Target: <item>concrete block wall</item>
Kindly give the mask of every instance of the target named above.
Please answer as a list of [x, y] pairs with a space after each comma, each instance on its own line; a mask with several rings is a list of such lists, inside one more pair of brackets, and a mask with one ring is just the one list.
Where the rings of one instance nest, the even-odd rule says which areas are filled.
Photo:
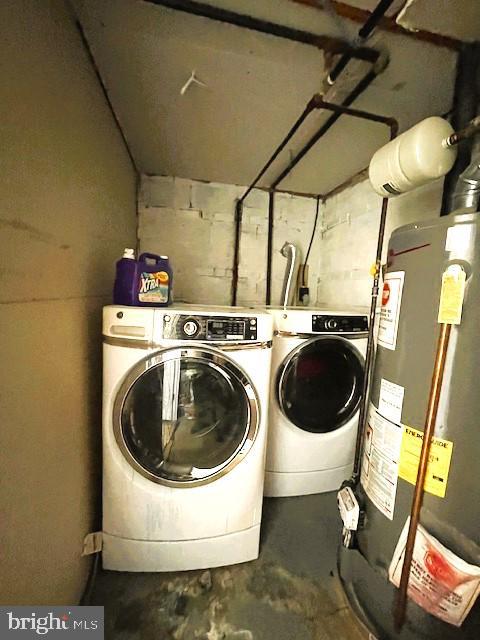
[[[172, 259], [175, 281], [174, 292], [176, 301], [226, 305], [230, 304], [234, 237], [234, 216], [235, 202], [245, 192], [245, 187], [159, 176], [142, 176], [139, 200], [139, 251], [166, 254]], [[245, 201], [240, 249], [238, 305], [265, 304], [268, 213], [268, 193], [254, 189]], [[279, 304], [287, 261], [279, 251], [286, 240], [295, 243], [304, 257], [312, 234], [316, 205], [316, 199], [278, 193], [275, 198], [275, 216], [272, 271], [272, 304]], [[312, 258], [319, 253], [317, 232], [311, 254], [309, 282], [312, 291], [315, 295], [318, 279], [318, 260]]]
[[[235, 201], [244, 193], [245, 187], [214, 183], [207, 183], [171, 177], [143, 176], [139, 201], [139, 250], [170, 255], [175, 275], [175, 300], [188, 302], [225, 305], [230, 303], [233, 253]], [[311, 305], [332, 306], [368, 306], [371, 292], [370, 266], [374, 263], [382, 199], [374, 193], [368, 181], [365, 180], [320, 203], [319, 218], [309, 261], [309, 278]], [[265, 298], [268, 209], [268, 194], [261, 190], [254, 190], [245, 202], [240, 252], [238, 304], [264, 304]], [[295, 242], [304, 259], [313, 228], [316, 206], [316, 199], [283, 193], [275, 195], [275, 213], [272, 272], [272, 304], [279, 304], [287, 260], [281, 256], [280, 251], [285, 241]], [[439, 215], [444, 180], [439, 180], [424, 187], [389, 200], [384, 252], [391, 232], [397, 227], [419, 220], [425, 220]]]
[[[320, 237], [317, 241], [319, 251], [315, 254], [319, 276], [316, 298], [319, 305], [334, 306], [340, 305], [369, 306], [372, 279], [369, 271], [375, 260], [377, 239], [381, 208], [381, 199], [372, 189], [369, 182], [365, 180], [328, 199], [324, 204]], [[384, 261], [391, 232], [397, 227], [414, 222], [437, 217], [440, 210], [443, 187], [443, 178], [409, 193], [390, 199], [387, 218], [384, 248]]]

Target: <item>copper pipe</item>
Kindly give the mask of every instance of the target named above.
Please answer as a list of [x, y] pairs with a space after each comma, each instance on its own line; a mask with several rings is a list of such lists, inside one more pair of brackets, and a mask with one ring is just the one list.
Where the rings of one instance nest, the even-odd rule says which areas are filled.
[[417, 529], [423, 500], [424, 486], [431, 444], [436, 422], [447, 353], [452, 325], [448, 324], [441, 324], [430, 391], [422, 445], [410, 515], [410, 520], [399, 589], [394, 614], [395, 631], [399, 632], [404, 624], [406, 609], [408, 585]]

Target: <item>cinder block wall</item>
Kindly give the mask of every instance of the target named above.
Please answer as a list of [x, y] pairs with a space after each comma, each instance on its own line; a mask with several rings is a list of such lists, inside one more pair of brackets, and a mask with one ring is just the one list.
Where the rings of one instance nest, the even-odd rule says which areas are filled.
[[[208, 183], [169, 177], [143, 176], [139, 204], [139, 248], [141, 252], [151, 252], [169, 255], [173, 263], [175, 283], [174, 288], [176, 301], [226, 305], [230, 304], [234, 239], [234, 218], [235, 202], [245, 191], [245, 187], [214, 183]], [[240, 305], [265, 304], [265, 294], [267, 259], [268, 193], [254, 189], [245, 201], [240, 250], [238, 301]], [[272, 305], [280, 303], [284, 275], [287, 261], [279, 252], [285, 241], [294, 242], [304, 258], [312, 233], [316, 207], [316, 199], [277, 193], [275, 197], [275, 212], [272, 279]], [[318, 277], [319, 234], [317, 232], [311, 254], [309, 281], [314, 303]]]
[[[139, 205], [139, 250], [167, 254], [172, 258], [175, 274], [175, 298], [182, 301], [212, 304], [230, 304], [234, 230], [234, 201], [244, 193], [245, 188], [224, 184], [199, 182], [171, 177], [143, 176]], [[370, 266], [374, 264], [381, 207], [381, 199], [371, 188], [367, 179], [322, 202], [318, 223], [309, 261], [309, 278], [311, 305], [344, 307], [369, 305], [371, 289]], [[264, 304], [265, 299], [268, 196], [264, 191], [254, 190], [245, 203], [240, 252], [239, 304]], [[314, 223], [316, 199], [278, 193], [275, 200], [275, 215], [272, 274], [272, 304], [279, 304], [287, 260], [281, 256], [280, 249], [285, 241], [295, 242], [304, 258]], [[385, 252], [390, 232], [401, 225], [437, 217], [440, 210], [443, 186], [443, 179], [390, 200], [385, 238]]]
[[[315, 257], [319, 274], [316, 298], [319, 305], [354, 305], [369, 306], [372, 280], [369, 270], [375, 261], [376, 249], [381, 208], [381, 199], [372, 189], [369, 182], [366, 180], [347, 189], [327, 200], [324, 205], [321, 234], [318, 244], [319, 250]], [[389, 200], [384, 247], [384, 260], [385, 262], [389, 236], [395, 228], [410, 223], [438, 217], [441, 205], [443, 186], [443, 179]]]

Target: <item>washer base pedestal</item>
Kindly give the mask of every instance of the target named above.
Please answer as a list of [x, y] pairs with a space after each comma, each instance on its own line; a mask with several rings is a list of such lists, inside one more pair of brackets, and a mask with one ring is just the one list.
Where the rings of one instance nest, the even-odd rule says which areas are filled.
[[351, 476], [353, 469], [353, 464], [350, 465], [317, 471], [305, 472], [284, 472], [266, 471], [264, 489], [264, 495], [267, 497], [285, 497], [305, 495], [335, 491], [339, 489], [343, 481], [347, 479]]
[[215, 537], [193, 540], [171, 541], [157, 541], [135, 540], [118, 537], [104, 532], [103, 538], [102, 564], [104, 569], [111, 570], [133, 572], [163, 572], [204, 569], [241, 563], [257, 559], [259, 552], [260, 524], [242, 531]]

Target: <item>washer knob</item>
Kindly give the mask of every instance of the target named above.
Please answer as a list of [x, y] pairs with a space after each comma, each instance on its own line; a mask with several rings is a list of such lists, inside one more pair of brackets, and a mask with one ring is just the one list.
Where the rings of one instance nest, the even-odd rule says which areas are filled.
[[326, 324], [327, 328], [329, 329], [333, 329], [337, 328], [338, 324], [336, 320], [334, 319], [329, 319]]
[[192, 320], [188, 320], [183, 326], [183, 330], [186, 335], [190, 337], [194, 336], [197, 333], [198, 329], [198, 324], [194, 321]]

